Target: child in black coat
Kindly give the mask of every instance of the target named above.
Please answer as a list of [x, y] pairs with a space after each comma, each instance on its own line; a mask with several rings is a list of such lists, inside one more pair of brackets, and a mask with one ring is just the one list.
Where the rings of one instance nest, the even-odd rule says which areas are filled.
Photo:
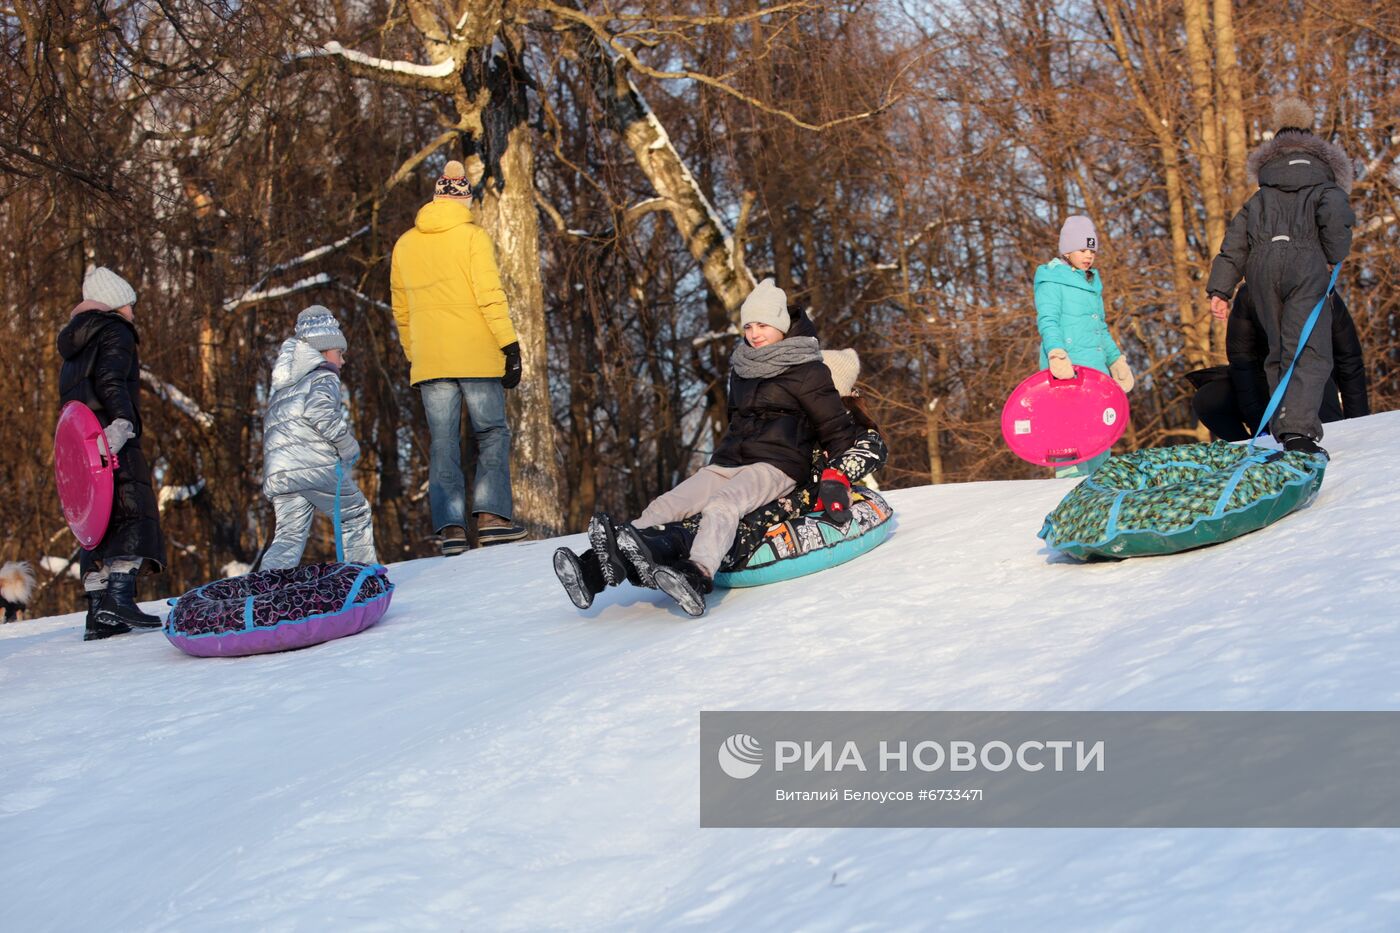
[[[628, 579], [664, 590], [692, 616], [702, 616], [715, 573], [731, 549], [740, 520], [752, 511], [787, 494], [811, 475], [813, 445], [842, 452], [850, 448], [861, 432], [841, 400], [822, 357], [814, 328], [806, 317], [788, 310], [784, 292], [766, 278], [745, 301], [739, 314], [745, 338], [731, 359], [728, 428], [708, 466], [650, 504], [632, 525], [618, 525], [604, 513], [593, 516], [588, 535], [606, 586]], [[699, 524], [685, 558], [672, 564], [656, 558], [639, 530], [666, 525], [699, 515]], [[839, 520], [849, 518], [849, 485], [831, 473], [822, 486], [828, 514]], [[556, 554], [556, 571], [568, 589], [565, 570]]]

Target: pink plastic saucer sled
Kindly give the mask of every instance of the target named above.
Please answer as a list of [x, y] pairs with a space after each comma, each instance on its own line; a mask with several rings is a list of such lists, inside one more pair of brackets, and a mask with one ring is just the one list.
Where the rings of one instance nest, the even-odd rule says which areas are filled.
[[114, 476], [117, 465], [116, 455], [111, 454], [102, 426], [93, 411], [80, 401], [69, 401], [62, 410], [54, 435], [54, 464], [56, 483], [66, 521], [83, 548], [90, 551], [103, 539], [110, 520], [114, 494]]
[[1004, 406], [1001, 419], [1002, 434], [1012, 451], [1023, 460], [1042, 466], [1068, 466], [1089, 460], [1110, 449], [1126, 428], [1129, 408], [1126, 395], [1108, 375], [1090, 367], [1075, 367], [1075, 377], [1068, 379], [1055, 379], [1047, 369], [1025, 379], [1013, 392]]

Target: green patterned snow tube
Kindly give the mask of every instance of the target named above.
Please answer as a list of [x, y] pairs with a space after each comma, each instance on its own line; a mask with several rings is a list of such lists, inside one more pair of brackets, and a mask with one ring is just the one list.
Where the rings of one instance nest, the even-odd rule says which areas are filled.
[[1219, 441], [1143, 450], [1112, 458], [1073, 489], [1048, 516], [1039, 535], [1049, 546], [1083, 560], [1093, 555], [1116, 558], [1169, 554], [1226, 541], [1264, 527], [1310, 502], [1321, 488], [1327, 457], [1259, 448], [1251, 453], [1246, 446]]

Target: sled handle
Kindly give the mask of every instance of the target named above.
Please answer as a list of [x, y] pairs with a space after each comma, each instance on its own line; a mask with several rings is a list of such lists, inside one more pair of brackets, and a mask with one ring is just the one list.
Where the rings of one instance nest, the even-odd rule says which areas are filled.
[[104, 431], [100, 430], [88, 438], [93, 443], [87, 448], [88, 458], [88, 468], [95, 473], [107, 469], [110, 461], [110, 467], [114, 472], [118, 467], [117, 455], [111, 451]]
[[1079, 367], [1074, 367], [1074, 374], [1071, 378], [1061, 379], [1057, 378], [1051, 374], [1049, 380], [1049, 386], [1052, 388], [1076, 388], [1083, 385], [1083, 380], [1082, 369]]
[[1053, 463], [1069, 461], [1074, 461], [1080, 459], [1078, 448], [1060, 448], [1046, 450], [1045, 458], [1048, 462]]

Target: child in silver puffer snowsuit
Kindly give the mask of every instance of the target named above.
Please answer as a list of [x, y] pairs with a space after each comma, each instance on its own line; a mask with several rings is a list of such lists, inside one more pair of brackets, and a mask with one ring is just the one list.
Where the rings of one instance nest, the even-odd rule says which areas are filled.
[[276, 527], [274, 538], [263, 559], [261, 569], [291, 568], [300, 564], [314, 513], [334, 514], [338, 489], [345, 560], [358, 563], [377, 564], [369, 504], [349, 473], [360, 452], [342, 408], [339, 373], [347, 343], [331, 311], [316, 304], [299, 313], [295, 335], [283, 343], [273, 370], [264, 428], [264, 493], [274, 504]]

